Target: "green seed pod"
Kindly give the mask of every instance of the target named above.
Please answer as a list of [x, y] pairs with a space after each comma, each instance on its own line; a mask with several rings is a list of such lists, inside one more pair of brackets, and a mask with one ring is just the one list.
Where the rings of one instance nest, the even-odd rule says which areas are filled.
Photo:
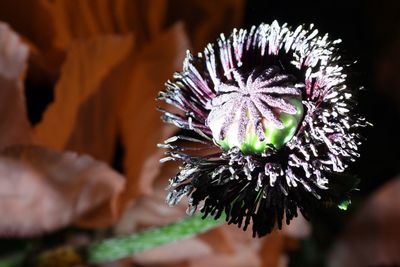
[[293, 137], [303, 117], [304, 109], [300, 99], [294, 98], [286, 100], [296, 108], [296, 114], [289, 114], [282, 112], [279, 115], [279, 119], [282, 123], [284, 127], [280, 128], [264, 119], [263, 124], [265, 128], [265, 139], [261, 142], [255, 132], [254, 127], [249, 127], [247, 128], [244, 142], [239, 143], [235, 130], [231, 131], [228, 131], [226, 137], [222, 140], [216, 141], [223, 149], [227, 150], [234, 147], [239, 147], [242, 152], [248, 154], [259, 154], [265, 151], [266, 147], [272, 145], [274, 148], [279, 149]]

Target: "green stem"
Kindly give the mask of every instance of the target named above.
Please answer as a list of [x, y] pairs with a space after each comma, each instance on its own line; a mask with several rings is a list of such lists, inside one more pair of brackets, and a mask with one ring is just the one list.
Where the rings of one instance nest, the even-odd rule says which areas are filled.
[[[91, 264], [108, 262], [118, 260], [122, 258], [131, 256], [137, 253], [163, 245], [191, 237], [218, 226], [224, 222], [225, 217], [223, 215], [218, 221], [211, 218], [201, 219], [202, 214], [198, 214], [191, 217], [185, 218], [167, 225], [149, 229], [133, 234], [125, 236], [111, 238], [96, 242], [80, 248], [67, 246], [54, 249], [41, 253], [37, 259], [31, 259], [31, 262], [36, 262], [36, 265], [42, 267], [52, 266], [56, 263], [60, 266], [74, 266], [78, 264], [87, 263]], [[10, 256], [6, 258], [0, 259], [0, 267], [11, 267], [20, 266], [24, 256], [24, 254]]]
[[204, 232], [221, 224], [224, 220], [224, 217], [218, 220], [210, 219], [212, 218], [201, 219], [202, 214], [198, 214], [167, 225], [156, 228], [149, 229], [138, 233], [126, 236], [112, 238], [89, 245], [86, 251], [86, 261], [89, 263], [98, 263], [111, 261], [130, 256], [134, 254], [142, 251], [187, 238], [191, 237]]

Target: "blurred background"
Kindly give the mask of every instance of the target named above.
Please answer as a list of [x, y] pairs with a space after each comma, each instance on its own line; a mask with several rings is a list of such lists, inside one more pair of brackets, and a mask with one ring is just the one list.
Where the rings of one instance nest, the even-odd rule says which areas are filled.
[[261, 239], [251, 239], [251, 233], [225, 225], [195, 237], [147, 251], [103, 266], [255, 266], [400, 266], [400, 141], [398, 127], [400, 120], [400, 6], [397, 0], [365, 1], [268, 1], [222, 0], [216, 1], [150, 0], [1, 0], [0, 8], [0, 266], [6, 266], [6, 259], [11, 255], [21, 255], [27, 266], [30, 259], [42, 251], [66, 244], [75, 246], [84, 245], [104, 238], [132, 233], [148, 227], [166, 224], [184, 216], [186, 207], [168, 208], [164, 203], [166, 182], [176, 171], [176, 166], [158, 164], [163, 152], [156, 148], [156, 144], [174, 133], [175, 129], [161, 124], [154, 99], [174, 72], [182, 69], [182, 62], [187, 49], [198, 52], [221, 33], [229, 34], [234, 27], [245, 27], [275, 20], [295, 26], [312, 22], [321, 33], [329, 33], [332, 39], [342, 39], [342, 49], [345, 59], [357, 62], [350, 76], [357, 86], [361, 86], [359, 109], [374, 126], [363, 133], [367, 138], [359, 161], [351, 168], [361, 179], [359, 190], [353, 194], [353, 201], [348, 211], [324, 208], [310, 223], [299, 217], [290, 226]]

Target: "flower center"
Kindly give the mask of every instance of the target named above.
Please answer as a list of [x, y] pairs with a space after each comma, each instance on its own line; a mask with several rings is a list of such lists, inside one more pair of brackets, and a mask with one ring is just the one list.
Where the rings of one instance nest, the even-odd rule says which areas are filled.
[[245, 83], [243, 76], [238, 70], [234, 70], [233, 74], [235, 85], [222, 83], [216, 86], [217, 96], [209, 102], [209, 106], [211, 110], [207, 119], [207, 124], [211, 129], [215, 142], [220, 145], [223, 149], [229, 149], [235, 147], [239, 147], [243, 153], [260, 153], [264, 152], [267, 146], [272, 146], [278, 149], [288, 142], [294, 135], [303, 116], [303, 106], [301, 100], [301, 92], [302, 84], [296, 84], [293, 76], [280, 73], [280, 68], [273, 66], [257, 75], [253, 72], [248, 76]]

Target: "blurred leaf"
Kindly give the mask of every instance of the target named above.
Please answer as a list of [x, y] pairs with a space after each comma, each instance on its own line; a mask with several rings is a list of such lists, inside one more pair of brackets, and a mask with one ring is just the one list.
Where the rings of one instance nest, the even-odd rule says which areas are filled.
[[114, 197], [123, 189], [124, 183], [123, 177], [111, 169], [104, 163], [97, 161], [86, 155], [78, 155], [72, 152], [59, 153], [51, 150], [35, 146], [26, 145], [9, 147], [0, 153], [0, 213], [4, 215], [0, 221], [0, 236], [30, 236], [56, 230], [69, 224], [95, 207], [106, 202], [110, 203], [110, 199]]
[[0, 134], [0, 149], [13, 144], [29, 142], [31, 133], [29, 123], [26, 112], [23, 79], [24, 73], [27, 67], [28, 47], [22, 42], [17, 34], [11, 30], [8, 25], [0, 22]]

